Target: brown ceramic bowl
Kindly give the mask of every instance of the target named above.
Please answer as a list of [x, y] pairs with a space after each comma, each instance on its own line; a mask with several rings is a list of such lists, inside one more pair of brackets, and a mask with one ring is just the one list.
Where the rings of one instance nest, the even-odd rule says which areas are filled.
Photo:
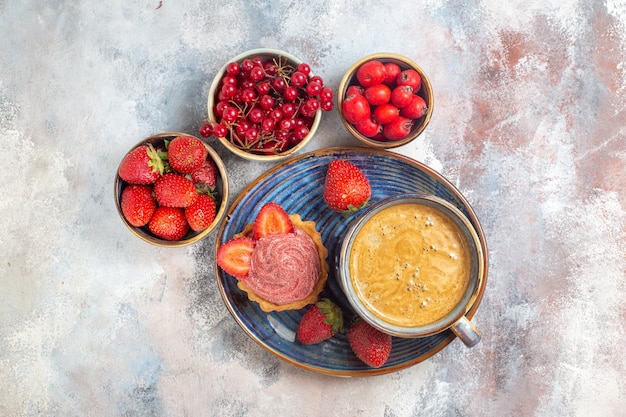
[[[295, 68], [302, 60], [289, 53], [274, 49], [260, 48], [247, 51], [232, 58], [222, 67], [216, 75], [210, 87], [207, 104], [208, 110], [208, 120], [214, 122], [219, 119], [215, 113], [215, 107], [218, 102], [218, 95], [222, 79], [226, 73], [228, 64], [232, 62], [240, 63], [246, 59], [251, 59], [255, 57], [260, 57], [265, 60], [272, 59], [280, 59], [282, 63], [290, 65]], [[285, 159], [297, 153], [309, 143], [315, 134], [320, 122], [322, 110], [320, 109], [316, 113], [309, 131], [308, 135], [296, 145], [278, 154], [269, 154], [255, 153], [236, 145], [236, 140], [232, 137], [233, 133], [229, 132], [225, 138], [218, 139], [231, 152], [245, 159], [264, 162], [274, 162]]]
[[[362, 143], [368, 146], [381, 149], [384, 148], [395, 148], [406, 144], [417, 138], [426, 128], [432, 116], [434, 105], [434, 98], [432, 86], [427, 76], [421, 68], [410, 59], [400, 55], [392, 53], [377, 53], [363, 58], [352, 65], [341, 80], [338, 88], [337, 97], [338, 110], [342, 121], [349, 133]], [[420, 75], [422, 80], [421, 85], [416, 94], [422, 97], [426, 103], [427, 107], [426, 113], [421, 117], [417, 119], [413, 119], [413, 126], [408, 136], [398, 140], [380, 140], [368, 137], [359, 132], [346, 118], [342, 110], [344, 100], [346, 96], [346, 92], [350, 86], [359, 85], [356, 74], [360, 66], [367, 62], [373, 60], [380, 60], [383, 64], [390, 63], [395, 63], [399, 66], [401, 70], [412, 69], [416, 70]]]
[[[212, 158], [218, 171], [218, 176], [216, 188], [217, 196], [217, 209], [216, 218], [209, 227], [199, 232], [191, 230], [188, 233], [182, 240], [174, 241], [170, 241], [159, 238], [152, 234], [148, 228], [148, 226], [136, 227], [130, 224], [124, 217], [121, 207], [121, 196], [124, 189], [128, 184], [120, 178], [116, 170], [114, 184], [115, 202], [118, 213], [123, 222], [134, 235], [144, 241], [157, 246], [164, 247], [178, 247], [188, 245], [199, 241], [207, 236], [217, 227], [224, 216], [226, 211], [229, 192], [228, 180], [226, 170], [222, 160], [216, 152], [210, 146], [205, 143], [208, 153], [208, 157]], [[185, 133], [173, 132], [165, 132], [148, 137], [133, 146], [129, 152], [139, 146], [151, 143], [156, 147], [164, 145], [165, 140], [171, 140], [178, 136], [193, 136]]]

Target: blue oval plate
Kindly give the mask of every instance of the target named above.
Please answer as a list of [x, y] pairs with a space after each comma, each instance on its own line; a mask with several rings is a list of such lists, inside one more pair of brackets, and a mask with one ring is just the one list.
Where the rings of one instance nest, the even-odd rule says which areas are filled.
[[[342, 306], [347, 324], [354, 316], [335, 276], [335, 255], [347, 228], [356, 215], [346, 216], [328, 209], [322, 197], [323, 186], [328, 165], [334, 159], [346, 159], [358, 166], [369, 179], [372, 190], [372, 202], [403, 193], [419, 193], [435, 195], [452, 203], [470, 219], [480, 238], [486, 265], [479, 295], [468, 313], [469, 318], [473, 317], [483, 296], [487, 276], [488, 254], [482, 228], [470, 205], [457, 189], [440, 174], [427, 166], [410, 158], [389, 151], [364, 148], [345, 147], [318, 150], [292, 158], [273, 167], [248, 186], [232, 205], [218, 232], [216, 248], [232, 238], [254, 219], [262, 206], [269, 201], [277, 202], [290, 214], [298, 213], [305, 220], [313, 220], [329, 252], [328, 261], [330, 268], [329, 279], [321, 297], [329, 297]], [[306, 309], [267, 313], [263, 312], [256, 303], [248, 300], [247, 294], [238, 289], [236, 279], [225, 273], [215, 264], [219, 290], [228, 309], [242, 329], [258, 344], [281, 359], [307, 370], [338, 376], [368, 376], [398, 371], [423, 361], [447, 346], [456, 336], [450, 331], [424, 338], [414, 339], [393, 338], [391, 355], [385, 365], [375, 369], [363, 364], [352, 352], [345, 333], [338, 334], [329, 340], [316, 345], [302, 345], [294, 341], [297, 325]]]

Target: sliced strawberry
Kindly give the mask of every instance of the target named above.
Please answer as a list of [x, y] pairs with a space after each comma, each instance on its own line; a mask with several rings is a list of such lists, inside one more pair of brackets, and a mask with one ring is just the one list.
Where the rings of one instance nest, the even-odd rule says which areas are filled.
[[241, 237], [229, 241], [225, 243], [218, 248], [216, 259], [218, 265], [227, 273], [237, 278], [242, 279], [246, 277], [250, 269], [250, 258], [255, 246], [255, 242], [252, 238], [246, 237]]
[[259, 239], [271, 234], [286, 233], [290, 233], [294, 232], [294, 226], [286, 211], [278, 204], [273, 202], [267, 202], [261, 209], [254, 222], [253, 231], [253, 235], [254, 239]]

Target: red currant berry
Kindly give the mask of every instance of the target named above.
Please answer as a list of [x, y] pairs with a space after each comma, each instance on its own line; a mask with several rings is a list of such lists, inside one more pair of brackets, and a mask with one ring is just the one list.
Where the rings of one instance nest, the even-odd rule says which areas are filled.
[[215, 113], [219, 115], [221, 115], [222, 114], [225, 107], [229, 105], [227, 100], [221, 100], [216, 104], [215, 109]]
[[312, 76], [309, 80], [309, 82], [317, 82], [321, 85], [324, 86], [324, 83], [322, 77], [318, 75], [314, 75], [316, 76]]
[[242, 89], [251, 88], [255, 88], [256, 86], [256, 82], [253, 80], [249, 78], [246, 78], [241, 81], [241, 87]]
[[221, 89], [221, 92], [224, 98], [229, 99], [233, 97], [236, 93], [237, 89], [236, 85], [232, 84], [224, 84]]
[[293, 103], [285, 103], [280, 107], [283, 112], [285, 118], [290, 118], [295, 114], [297, 110], [297, 106]]
[[211, 124], [207, 123], [200, 126], [199, 132], [202, 137], [207, 138], [211, 136], [213, 132], [212, 133], [212, 129]]
[[303, 62], [299, 64], [298, 64], [296, 68], [296, 70], [302, 73], [307, 76], [310, 74], [311, 69], [309, 65], [307, 63]]
[[300, 71], [296, 71], [291, 75], [290, 82], [291, 80], [291, 85], [297, 87], [304, 87], [307, 82], [307, 76], [301, 72]]
[[221, 123], [217, 123], [219, 124], [216, 124], [212, 127], [213, 133], [216, 137], [220, 138], [224, 138], [226, 135], [228, 131], [227, 127], [223, 124]]
[[312, 97], [314, 97], [320, 94], [322, 90], [322, 86], [318, 82], [312, 81], [307, 84], [306, 89], [308, 95]]
[[275, 120], [275, 121], [279, 121], [283, 119], [284, 115], [281, 109], [279, 108], [275, 108], [271, 110], [269, 116]]
[[320, 105], [320, 108], [324, 111], [328, 112], [333, 110], [334, 106], [334, 104], [333, 100], [330, 100], [326, 101], [322, 101]]
[[271, 95], [265, 95], [260, 98], [259, 103], [259, 104], [263, 109], [268, 110], [274, 107], [275, 100], [274, 99]]
[[314, 98], [309, 98], [311, 99], [306, 100], [303, 106], [306, 107], [307, 112], [309, 112], [313, 113], [319, 109], [320, 107], [320, 102], [318, 99]]
[[226, 105], [222, 113], [222, 118], [225, 122], [230, 123], [234, 122], [237, 118], [239, 113], [237, 109], [238, 108], [232, 107], [234, 106]]
[[270, 76], [274, 76], [277, 72], [277, 68], [275, 64], [270, 60], [265, 63], [264, 66], [265, 73]]
[[301, 140], [305, 138], [308, 134], [310, 129], [306, 126], [297, 126], [293, 131], [293, 135], [295, 139]]
[[257, 140], [258, 136], [259, 133], [257, 128], [255, 127], [250, 127], [250, 128], [246, 130], [244, 134], [244, 138], [249, 142], [253, 142]]
[[235, 76], [231, 75], [227, 75], [223, 77], [222, 81], [222, 85], [231, 84], [236, 85], [237, 83], [237, 79]]
[[252, 88], [245, 88], [245, 89], [241, 91], [241, 100], [245, 103], [250, 103], [254, 101], [256, 99], [257, 95], [254, 89]]
[[273, 118], [270, 117], [264, 118], [261, 123], [261, 130], [267, 132], [273, 131], [276, 123], [276, 122]]
[[293, 119], [285, 118], [286, 119], [282, 119], [279, 124], [281, 132], [282, 131], [289, 131], [292, 127], [292, 125]]
[[258, 81], [262, 80], [265, 76], [266, 75], [264, 70], [263, 67], [259, 66], [254, 66], [251, 70], [249, 75], [250, 79], [254, 81]]
[[234, 76], [240, 73], [241, 69], [238, 63], [236, 62], [232, 62], [228, 64], [226, 68], [226, 73]]
[[264, 117], [264, 113], [261, 109], [255, 107], [255, 108], [251, 109], [249, 113], [248, 114], [248, 119], [253, 123], [260, 123]]
[[270, 84], [268, 81], [262, 81], [257, 84], [256, 89], [257, 93], [261, 96], [265, 95], [270, 93], [271, 89]]
[[334, 93], [331, 87], [322, 87], [322, 88], [319, 94], [319, 97], [322, 102], [327, 101], [331, 101], [334, 97]]
[[286, 87], [286, 83], [284, 79], [280, 77], [273, 78], [271, 83], [273, 88], [279, 93], [284, 91]]
[[283, 95], [284, 99], [291, 102], [295, 101], [298, 97], [298, 91], [296, 87], [292, 85], [284, 89]]
[[241, 70], [245, 73], [249, 73], [254, 66], [255, 66], [254, 62], [250, 59], [244, 59], [241, 64]]

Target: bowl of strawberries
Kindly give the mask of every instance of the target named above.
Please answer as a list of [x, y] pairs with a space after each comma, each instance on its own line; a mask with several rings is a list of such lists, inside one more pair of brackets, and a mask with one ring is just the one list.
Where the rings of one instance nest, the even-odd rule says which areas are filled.
[[425, 130], [431, 118], [434, 106], [434, 98], [432, 86], [424, 71], [414, 62], [406, 57], [391, 53], [379, 53], [362, 58], [350, 67], [340, 82], [338, 89], [338, 108], [341, 120], [348, 131], [363, 144], [376, 148], [393, 148], [407, 144], [416, 138]]
[[260, 48], [244, 52], [232, 58], [219, 70], [210, 87], [207, 104], [208, 108], [208, 118], [200, 129], [200, 135], [205, 138], [216, 137], [228, 150], [241, 157], [249, 160], [273, 162], [284, 159], [300, 151], [313, 137], [321, 121], [322, 112], [332, 110], [334, 106], [334, 90], [325, 84], [321, 76], [314, 74], [309, 64], [289, 53], [274, 49]]
[[115, 199], [117, 210], [123, 222], [134, 235], [147, 242], [158, 246], [169, 247], [183, 246], [197, 242], [214, 230], [225, 214], [228, 197], [228, 182], [224, 165], [219, 155], [201, 139], [185, 133], [173, 132], [165, 132], [148, 137], [136, 144], [123, 158], [118, 168], [114, 183]]

